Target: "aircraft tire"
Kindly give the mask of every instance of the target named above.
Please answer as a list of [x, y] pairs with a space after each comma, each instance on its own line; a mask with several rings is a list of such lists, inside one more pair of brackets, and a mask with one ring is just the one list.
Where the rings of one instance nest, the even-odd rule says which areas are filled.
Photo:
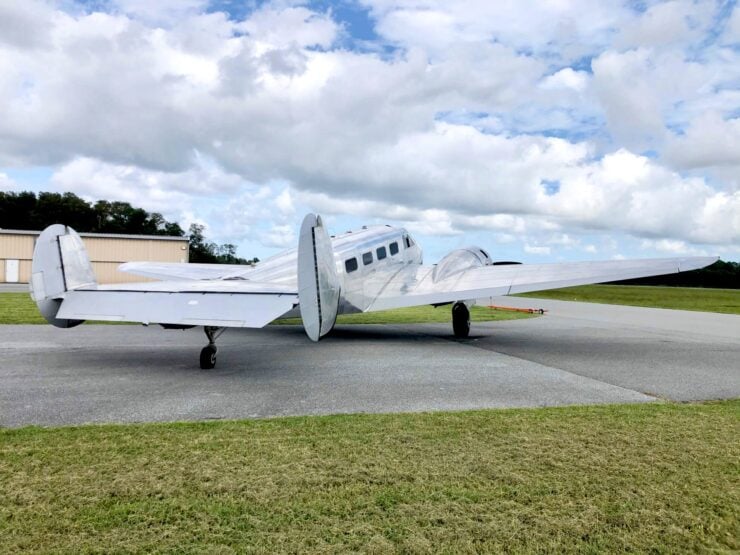
[[453, 330], [455, 337], [461, 338], [465, 338], [469, 336], [470, 326], [470, 313], [467, 307], [464, 303], [458, 302], [453, 305], [452, 310], [452, 318]]
[[208, 345], [203, 348], [200, 354], [200, 368], [205, 370], [214, 368], [216, 364], [217, 356], [217, 351], [216, 346]]

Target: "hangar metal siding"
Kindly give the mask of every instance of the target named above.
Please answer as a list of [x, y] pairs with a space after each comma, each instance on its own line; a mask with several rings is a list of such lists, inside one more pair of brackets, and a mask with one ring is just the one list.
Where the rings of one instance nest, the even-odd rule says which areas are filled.
[[30, 259], [33, 251], [35, 238], [38, 234], [30, 231], [29, 234], [16, 234], [16, 232], [10, 232], [2, 231], [0, 234], [0, 259], [17, 259], [21, 260], [26, 259]]
[[[99, 283], [116, 283], [145, 281], [145, 278], [117, 271], [117, 267], [123, 262], [136, 261], [188, 262], [188, 239], [178, 237], [142, 236], [102, 234], [82, 234], [81, 235], [86, 247], [97, 279]], [[19, 282], [27, 283], [30, 279], [33, 249], [38, 232], [17, 230], [0, 230], [0, 283], [5, 282], [5, 259], [19, 259]]]

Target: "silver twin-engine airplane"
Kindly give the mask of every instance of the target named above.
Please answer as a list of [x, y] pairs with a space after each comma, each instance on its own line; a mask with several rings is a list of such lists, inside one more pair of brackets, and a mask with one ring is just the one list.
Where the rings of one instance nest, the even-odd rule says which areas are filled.
[[486, 251], [475, 246], [451, 251], [436, 265], [423, 265], [421, 249], [405, 229], [388, 226], [372, 226], [330, 237], [320, 217], [309, 213], [302, 223], [298, 246], [252, 266], [209, 264], [131, 262], [120, 265], [120, 270], [160, 281], [104, 285], [97, 285], [83, 242], [72, 228], [58, 224], [46, 228], [37, 240], [32, 261], [31, 294], [44, 318], [56, 327], [71, 328], [88, 319], [162, 324], [166, 328], [180, 329], [203, 325], [209, 343], [201, 350], [200, 365], [204, 370], [216, 366], [216, 338], [228, 327], [261, 328], [280, 317], [301, 316], [307, 336], [315, 342], [332, 330], [338, 314], [364, 312], [422, 305], [451, 305], [452, 327], [456, 336], [467, 337], [470, 327], [469, 306], [478, 298], [673, 273], [701, 268], [715, 262], [717, 257], [704, 257], [534, 264], [494, 262]]

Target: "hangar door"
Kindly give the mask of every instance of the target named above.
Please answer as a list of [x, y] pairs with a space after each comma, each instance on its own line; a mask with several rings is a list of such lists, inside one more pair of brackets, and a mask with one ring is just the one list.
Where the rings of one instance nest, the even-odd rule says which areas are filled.
[[5, 282], [12, 283], [17, 283], [19, 280], [19, 259], [5, 259]]

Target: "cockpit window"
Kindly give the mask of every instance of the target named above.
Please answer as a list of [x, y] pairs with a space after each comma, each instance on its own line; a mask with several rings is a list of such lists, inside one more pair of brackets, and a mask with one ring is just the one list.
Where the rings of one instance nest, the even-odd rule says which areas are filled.
[[358, 264], [357, 260], [355, 257], [348, 259], [345, 262], [345, 269], [347, 273], [350, 273], [357, 270], [358, 268]]
[[392, 256], [398, 254], [399, 250], [399, 247], [397, 242], [393, 242], [389, 244], [390, 255]]
[[412, 244], [411, 240], [409, 236], [405, 236], [404, 238], [405, 242], [407, 248], [409, 248], [413, 245]]
[[373, 257], [372, 252], [367, 252], [362, 254], [363, 265], [368, 265], [372, 263], [373, 261]]
[[378, 260], [382, 260], [386, 258], [387, 254], [385, 246], [383, 246], [376, 249], [376, 255]]

